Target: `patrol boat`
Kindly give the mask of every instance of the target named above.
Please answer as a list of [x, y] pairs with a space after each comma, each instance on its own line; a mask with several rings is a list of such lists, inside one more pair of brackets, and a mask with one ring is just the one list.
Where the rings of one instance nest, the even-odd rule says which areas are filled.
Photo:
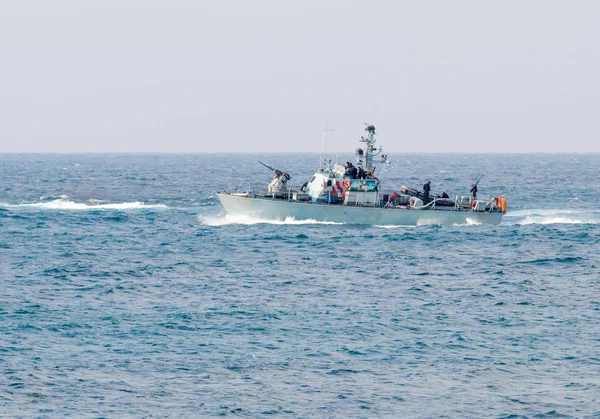
[[377, 148], [375, 126], [366, 124], [366, 136], [361, 136], [360, 142], [365, 143], [364, 147], [356, 150], [356, 167], [349, 162], [343, 165], [336, 164], [331, 168], [331, 159], [325, 159], [321, 168], [299, 189], [290, 189], [287, 184], [291, 177], [288, 173], [259, 162], [273, 171], [274, 176], [264, 192], [225, 192], [216, 194], [227, 213], [237, 215], [244, 215], [267, 220], [284, 220], [290, 218], [297, 220], [312, 220], [326, 222], [377, 225], [398, 225], [407, 226], [436, 224], [441, 225], [466, 224], [499, 224], [506, 211], [506, 199], [502, 196], [495, 196], [488, 199], [477, 199], [472, 196], [430, 196], [415, 189], [402, 186], [399, 192], [380, 193], [380, 181], [375, 175], [374, 157], [380, 155], [382, 164], [389, 163], [381, 147]]

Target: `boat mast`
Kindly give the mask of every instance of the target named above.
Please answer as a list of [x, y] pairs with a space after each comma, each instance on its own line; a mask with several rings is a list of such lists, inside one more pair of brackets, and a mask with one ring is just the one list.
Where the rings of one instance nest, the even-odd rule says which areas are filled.
[[321, 167], [325, 173], [327, 173], [331, 172], [331, 159], [327, 159], [327, 150], [328, 132], [336, 132], [335, 130], [331, 129], [328, 128], [328, 122], [326, 123], [326, 127], [324, 130], [325, 134], [324, 153], [324, 160], [322, 156], [321, 159]]
[[[375, 136], [376, 134], [374, 125], [370, 125], [365, 123], [366, 127], [365, 130], [367, 133], [367, 137], [361, 136], [360, 141], [366, 143], [366, 146], [364, 152], [364, 161], [365, 165], [362, 169], [369, 170], [373, 165], [373, 157], [377, 155], [382, 151], [381, 146], [378, 150], [374, 145], [376, 141]], [[357, 149], [357, 164], [361, 167], [363, 162], [362, 158], [363, 156], [359, 154]]]

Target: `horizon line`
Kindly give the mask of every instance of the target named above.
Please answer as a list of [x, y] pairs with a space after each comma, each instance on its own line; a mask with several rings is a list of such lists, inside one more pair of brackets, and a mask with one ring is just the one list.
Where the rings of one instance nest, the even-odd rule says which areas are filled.
[[[324, 153], [317, 152], [297, 151], [198, 151], [57, 151], [0, 151], [0, 155], [18, 155], [35, 154], [54, 155], [83, 154], [95, 154], [99, 155], [116, 154], [218, 154], [249, 154], [253, 155], [266, 154], [302, 154], [319, 155]], [[600, 154], [600, 151], [470, 151], [466, 152], [462, 151], [441, 151], [437, 152], [427, 151], [386, 151], [385, 154], [463, 154], [472, 155], [495, 154], [520, 154], [524, 155], [529, 154]], [[333, 153], [327, 153], [326, 157], [337, 154], [354, 154], [354, 151], [341, 151]]]

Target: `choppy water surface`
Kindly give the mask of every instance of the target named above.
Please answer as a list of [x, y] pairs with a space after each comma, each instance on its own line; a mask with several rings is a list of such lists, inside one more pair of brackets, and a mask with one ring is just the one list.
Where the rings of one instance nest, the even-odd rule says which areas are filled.
[[317, 155], [5, 155], [0, 157], [0, 417], [193, 417], [213, 415], [307, 417], [584, 417], [600, 416], [600, 176], [600, 155], [396, 155], [382, 177], [387, 187], [418, 186], [431, 179], [434, 192], [467, 193], [471, 182], [485, 171], [479, 195], [505, 194], [510, 211], [500, 226], [358, 226], [285, 220], [269, 223], [246, 217], [225, 216], [213, 195], [215, 191], [267, 184], [271, 174], [255, 162], [260, 159], [290, 172], [297, 186], [309, 178], [318, 162]]

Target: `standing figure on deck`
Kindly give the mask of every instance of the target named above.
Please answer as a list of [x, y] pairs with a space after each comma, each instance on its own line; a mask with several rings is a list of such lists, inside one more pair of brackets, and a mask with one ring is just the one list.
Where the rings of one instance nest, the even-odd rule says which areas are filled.
[[424, 202], [428, 201], [429, 199], [430, 189], [431, 181], [429, 181], [423, 185], [424, 195]]
[[366, 173], [363, 168], [359, 166], [357, 170], [358, 170], [357, 174], [357, 178], [360, 179], [365, 179], [366, 177]]
[[353, 163], [347, 162], [347, 173], [352, 179], [356, 179], [358, 171], [356, 167], [351, 164]]
[[477, 197], [477, 190], [478, 192], [477, 184], [473, 184], [471, 189], [470, 192], [471, 192], [474, 199], [478, 198]]

